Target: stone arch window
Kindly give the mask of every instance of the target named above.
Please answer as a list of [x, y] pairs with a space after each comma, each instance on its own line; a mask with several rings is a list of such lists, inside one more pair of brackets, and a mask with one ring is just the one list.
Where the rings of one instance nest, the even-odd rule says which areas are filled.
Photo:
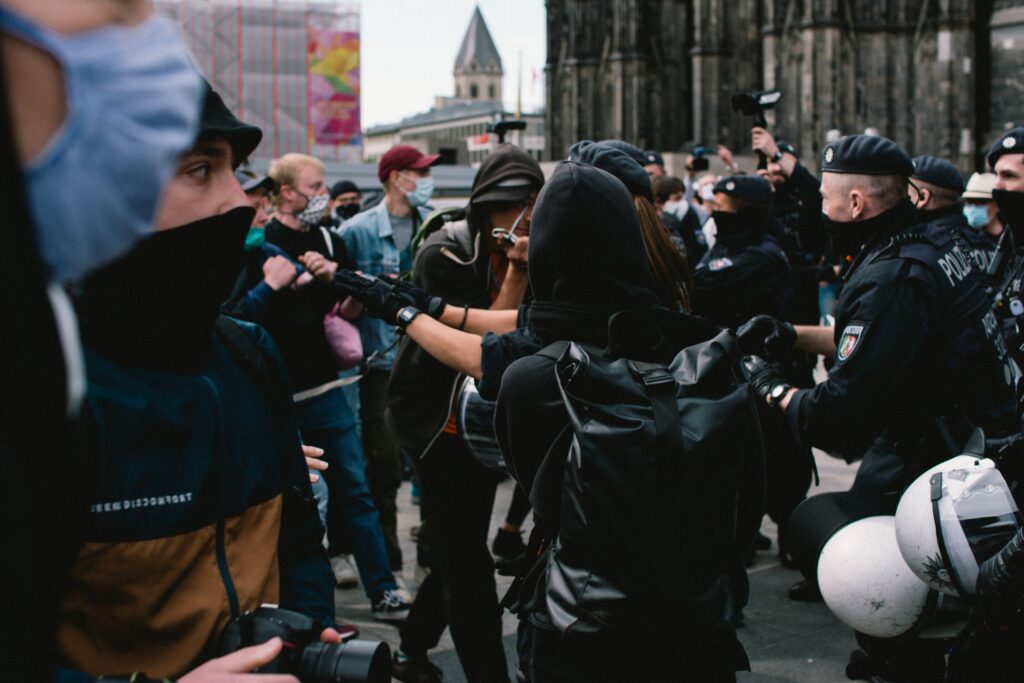
[[461, 97], [461, 89], [460, 85], [456, 84], [455, 89], [455, 96], [457, 97]]
[[488, 98], [492, 100], [496, 98], [495, 92], [495, 88], [494, 84], [489, 84], [488, 87]]
[[477, 84], [470, 84], [470, 97], [474, 99], [478, 98], [479, 94]]

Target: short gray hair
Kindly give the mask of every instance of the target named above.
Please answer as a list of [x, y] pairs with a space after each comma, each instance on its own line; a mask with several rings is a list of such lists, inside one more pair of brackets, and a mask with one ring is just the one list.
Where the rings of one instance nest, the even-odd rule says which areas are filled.
[[893, 175], [835, 174], [838, 176], [840, 192], [847, 194], [855, 189], [860, 191], [867, 197], [885, 210], [890, 208], [907, 199], [909, 186], [907, 177]]

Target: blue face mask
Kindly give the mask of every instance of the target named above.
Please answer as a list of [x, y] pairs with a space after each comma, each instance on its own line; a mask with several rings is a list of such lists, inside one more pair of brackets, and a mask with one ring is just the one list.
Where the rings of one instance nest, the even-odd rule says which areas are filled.
[[424, 206], [429, 202], [433, 195], [434, 189], [434, 178], [428, 177], [417, 178], [415, 182], [416, 186], [413, 191], [406, 194], [409, 204], [414, 207], [420, 207]]
[[55, 33], [0, 8], [0, 30], [24, 40], [52, 54], [61, 66], [67, 103], [66, 120], [38, 156], [22, 168], [40, 256], [48, 269], [50, 280], [62, 282], [78, 278], [127, 251], [137, 239], [150, 231], [160, 195], [172, 176], [179, 157], [192, 145], [196, 136], [201, 104], [201, 82], [176, 27], [169, 20], [154, 15], [135, 27], [114, 26], [67, 36]]
[[970, 226], [978, 230], [984, 228], [989, 222], [988, 208], [986, 204], [964, 204], [962, 212]]
[[260, 247], [265, 243], [265, 229], [262, 227], [251, 226], [246, 236], [244, 247], [246, 251], [251, 251]]

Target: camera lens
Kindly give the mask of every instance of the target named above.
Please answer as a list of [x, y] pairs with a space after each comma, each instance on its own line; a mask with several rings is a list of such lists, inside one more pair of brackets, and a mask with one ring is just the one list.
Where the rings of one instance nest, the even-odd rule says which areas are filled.
[[301, 657], [299, 677], [303, 683], [390, 683], [392, 670], [390, 651], [387, 645], [378, 641], [353, 640], [346, 643], [313, 643], [303, 649]]

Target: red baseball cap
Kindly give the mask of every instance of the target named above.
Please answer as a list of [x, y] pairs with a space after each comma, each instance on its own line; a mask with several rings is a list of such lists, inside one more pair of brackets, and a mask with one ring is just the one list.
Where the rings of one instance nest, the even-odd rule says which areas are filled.
[[418, 170], [433, 166], [439, 159], [441, 155], [425, 155], [412, 146], [402, 145], [396, 145], [383, 154], [380, 158], [378, 164], [378, 178], [382, 183], [386, 181], [393, 170], [400, 171], [409, 169]]

